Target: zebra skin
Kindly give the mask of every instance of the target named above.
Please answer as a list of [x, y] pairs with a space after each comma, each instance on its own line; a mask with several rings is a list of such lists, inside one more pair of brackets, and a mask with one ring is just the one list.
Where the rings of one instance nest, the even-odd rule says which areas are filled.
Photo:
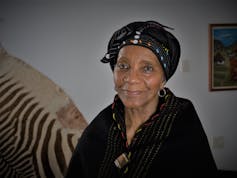
[[24, 178], [43, 177], [51, 178], [55, 177], [60, 178], [64, 176], [66, 172], [72, 153], [80, 136], [87, 124], [86, 120], [70, 98], [66, 95], [64, 91], [49, 79], [29, 65], [17, 58], [8, 54], [2, 47], [0, 50], [0, 178]]

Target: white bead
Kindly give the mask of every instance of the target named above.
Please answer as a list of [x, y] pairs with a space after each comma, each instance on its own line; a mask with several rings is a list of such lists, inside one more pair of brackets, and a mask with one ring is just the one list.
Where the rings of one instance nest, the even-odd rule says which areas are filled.
[[136, 34], [140, 35], [142, 33], [140, 31], [136, 31]]
[[110, 54], [106, 54], [105, 56], [108, 60], [110, 58]]
[[138, 40], [133, 40], [133, 44], [137, 44], [138, 42]]
[[135, 35], [134, 37], [135, 39], [139, 39], [141, 37], [139, 35]]

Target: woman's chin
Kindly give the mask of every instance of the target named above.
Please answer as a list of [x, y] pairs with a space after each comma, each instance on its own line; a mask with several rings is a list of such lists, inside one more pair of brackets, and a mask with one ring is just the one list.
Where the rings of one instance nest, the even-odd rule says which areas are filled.
[[133, 109], [141, 107], [142, 105], [141, 101], [137, 101], [125, 100], [124, 101], [122, 100], [123, 103], [126, 108], [132, 108], [130, 109], [135, 108]]

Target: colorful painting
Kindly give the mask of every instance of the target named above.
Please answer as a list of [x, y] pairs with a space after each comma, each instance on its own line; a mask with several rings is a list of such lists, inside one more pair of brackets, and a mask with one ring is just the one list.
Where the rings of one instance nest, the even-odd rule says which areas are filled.
[[210, 49], [209, 82], [209, 88], [211, 91], [222, 90], [230, 90], [237, 89], [237, 24], [210, 24], [209, 27], [209, 31], [210, 41], [209, 45]]

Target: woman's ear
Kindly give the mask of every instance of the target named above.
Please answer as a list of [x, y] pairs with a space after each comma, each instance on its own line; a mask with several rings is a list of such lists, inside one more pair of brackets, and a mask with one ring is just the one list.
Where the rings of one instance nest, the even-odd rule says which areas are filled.
[[160, 88], [163, 89], [166, 83], [166, 80], [164, 75], [163, 78]]

